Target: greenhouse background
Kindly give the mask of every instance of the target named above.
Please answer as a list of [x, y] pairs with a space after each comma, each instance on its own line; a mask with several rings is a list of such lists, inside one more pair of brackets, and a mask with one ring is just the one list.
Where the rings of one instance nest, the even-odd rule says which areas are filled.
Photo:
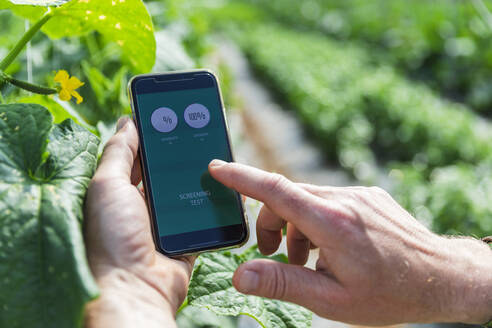
[[[89, 31], [83, 23], [69, 33], [48, 26], [35, 36], [20, 55], [5, 71], [8, 75], [37, 84], [51, 84], [53, 72], [63, 68], [86, 83], [79, 91], [84, 100], [81, 104], [64, 102], [57, 97], [35, 95], [5, 82], [0, 87], [2, 102], [38, 103], [50, 109], [56, 124], [70, 117], [101, 138], [100, 150], [114, 130], [117, 118], [130, 112], [126, 88], [129, 79], [133, 74], [195, 68], [211, 68], [218, 75], [225, 102], [237, 161], [280, 173], [294, 180], [325, 185], [375, 185], [383, 187], [412, 214], [436, 233], [482, 237], [492, 232], [492, 13], [492, 3], [487, 1], [431, 0], [414, 1], [402, 0], [201, 0], [144, 1], [151, 18], [152, 34], [120, 35], [117, 20], [107, 32], [97, 26]], [[179, 327], [251, 327], [259, 325], [249, 317], [219, 317], [206, 310], [190, 307], [178, 315]], [[29, 13], [12, 10], [0, 10], [0, 58], [4, 57], [29, 27]], [[314, 316], [313, 327], [349, 327]], [[256, 216], [260, 204], [248, 198], [246, 205], [250, 217]], [[317, 250], [313, 250], [308, 265], [314, 265]], [[155, 48], [144, 41], [155, 36]]]

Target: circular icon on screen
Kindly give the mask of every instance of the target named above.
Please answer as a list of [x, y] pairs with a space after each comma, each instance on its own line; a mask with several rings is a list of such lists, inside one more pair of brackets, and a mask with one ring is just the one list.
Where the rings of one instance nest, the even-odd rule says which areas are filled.
[[165, 133], [173, 131], [177, 125], [178, 119], [176, 114], [171, 108], [162, 107], [153, 111], [151, 118], [151, 124], [157, 131]]
[[184, 114], [184, 118], [187, 124], [193, 128], [203, 128], [209, 123], [210, 119], [210, 115], [209, 111], [205, 106], [201, 104], [196, 103], [190, 105], [185, 109]]

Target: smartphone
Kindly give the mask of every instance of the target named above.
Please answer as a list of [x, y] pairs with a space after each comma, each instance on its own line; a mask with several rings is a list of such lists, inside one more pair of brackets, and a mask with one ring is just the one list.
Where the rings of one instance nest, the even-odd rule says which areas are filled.
[[177, 256], [195, 254], [200, 252], [241, 246], [247, 241], [249, 234], [247, 221], [241, 197], [237, 192], [226, 187], [212, 178], [208, 171], [208, 164], [213, 158], [231, 162], [233, 158], [223, 103], [216, 76], [208, 70], [191, 70], [154, 74], [140, 75], [133, 77], [129, 83], [129, 92], [133, 115], [140, 139], [140, 155], [143, 183], [151, 219], [152, 232], [157, 250], [168, 256]]

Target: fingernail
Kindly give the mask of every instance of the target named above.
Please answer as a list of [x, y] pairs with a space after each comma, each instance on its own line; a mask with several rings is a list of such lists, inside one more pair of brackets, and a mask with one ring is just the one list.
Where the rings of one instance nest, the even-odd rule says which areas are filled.
[[117, 128], [116, 131], [118, 131], [126, 125], [130, 119], [129, 118], [129, 117], [124, 116], [126, 117], [122, 117], [118, 120], [117, 124]]
[[211, 167], [219, 167], [227, 163], [228, 162], [222, 161], [224, 160], [215, 159], [211, 161], [209, 165]]
[[259, 275], [254, 271], [249, 270], [245, 270], [241, 275], [238, 284], [238, 288], [240, 292], [247, 293], [252, 291], [257, 290], [259, 283]]

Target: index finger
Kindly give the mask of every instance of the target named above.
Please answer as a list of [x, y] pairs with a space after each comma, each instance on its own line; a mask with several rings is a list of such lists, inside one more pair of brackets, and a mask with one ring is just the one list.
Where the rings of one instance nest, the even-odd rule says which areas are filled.
[[273, 212], [287, 221], [292, 223], [302, 231], [305, 235], [318, 234], [319, 229], [323, 223], [323, 209], [325, 206], [320, 198], [308, 192], [281, 175], [267, 172], [251, 167], [237, 163], [229, 163], [218, 160], [213, 160], [209, 165], [210, 174], [218, 181], [242, 194], [261, 201], [267, 205]]

